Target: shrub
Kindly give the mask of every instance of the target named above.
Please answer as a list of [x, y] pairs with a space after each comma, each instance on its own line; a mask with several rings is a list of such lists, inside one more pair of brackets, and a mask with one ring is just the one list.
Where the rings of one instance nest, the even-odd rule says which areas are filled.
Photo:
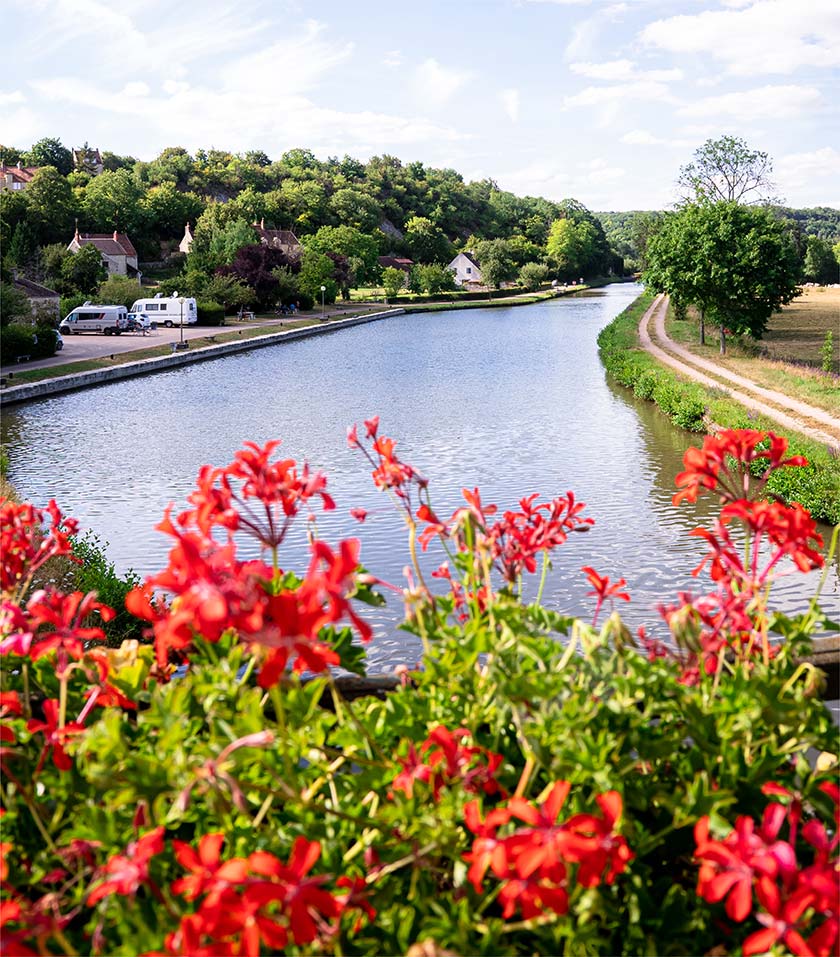
[[638, 375], [633, 383], [634, 394], [641, 399], [649, 400], [653, 399], [658, 381], [658, 374], [653, 370], [645, 370]]
[[[359, 671], [372, 630], [358, 606], [377, 603], [355, 539], [312, 542], [310, 567], [298, 577], [279, 556], [290, 527], [313, 511], [334, 508], [324, 475], [271, 456], [278, 443], [247, 444], [227, 467], [202, 469], [186, 510], [159, 526], [173, 543], [166, 568], [129, 593], [125, 605], [148, 625], [154, 646], [95, 647], [112, 612], [90, 595], [28, 590], [43, 562], [68, 553], [79, 526], [58, 511], [7, 502], [2, 505], [2, 672], [4, 949], [11, 953], [119, 953], [520, 954], [759, 953], [782, 943], [802, 953], [833, 954], [837, 941], [837, 732], [817, 693], [821, 675], [799, 659], [826, 620], [816, 603], [792, 618], [774, 612], [769, 600], [775, 575], [822, 565], [816, 526], [801, 509], [763, 498], [770, 478], [793, 468], [783, 438], [754, 431], [725, 431], [686, 453], [674, 504], [708, 495], [722, 502], [722, 518], [701, 532], [707, 548], [695, 595], [682, 594], [661, 610], [666, 645], [640, 631], [638, 645], [613, 606], [630, 599], [624, 584], [584, 565], [594, 607], [586, 623], [524, 599], [524, 578], [545, 568], [551, 553], [593, 523], [572, 493], [498, 512], [473, 489], [450, 518], [434, 513], [428, 483], [371, 420], [348, 433], [351, 446], [365, 455], [376, 485], [391, 496], [408, 528], [411, 565], [405, 626], [425, 645], [422, 667], [401, 673], [388, 696], [344, 700], [332, 666]], [[416, 545], [447, 555], [430, 591]]]
[[102, 625], [108, 645], [116, 647], [124, 640], [141, 639], [143, 630], [142, 623], [125, 609], [125, 596], [141, 583], [141, 579], [133, 570], [129, 570], [125, 577], [120, 577], [116, 572], [114, 564], [108, 560], [102, 543], [94, 533], [89, 531], [83, 537], [74, 539], [72, 543], [72, 556], [78, 564], [74, 565], [73, 575], [75, 588], [83, 593], [96, 592], [98, 599], [116, 611], [115, 618]]
[[829, 329], [826, 333], [821, 349], [821, 368], [824, 373], [832, 373], [833, 363], [833, 332]]
[[36, 357], [36, 329], [31, 323], [12, 323], [4, 328], [0, 337], [0, 357], [4, 363], [13, 362], [24, 356]]
[[197, 308], [198, 324], [206, 326], [219, 326], [224, 325], [225, 313], [225, 307], [219, 303], [212, 301], [197, 301]]

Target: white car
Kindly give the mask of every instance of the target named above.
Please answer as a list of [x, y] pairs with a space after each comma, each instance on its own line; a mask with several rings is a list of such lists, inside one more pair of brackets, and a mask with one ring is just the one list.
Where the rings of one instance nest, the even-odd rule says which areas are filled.
[[148, 332], [151, 326], [151, 320], [147, 314], [140, 312], [136, 313], [132, 312], [128, 314], [128, 326], [129, 330], [141, 331], [145, 333]]

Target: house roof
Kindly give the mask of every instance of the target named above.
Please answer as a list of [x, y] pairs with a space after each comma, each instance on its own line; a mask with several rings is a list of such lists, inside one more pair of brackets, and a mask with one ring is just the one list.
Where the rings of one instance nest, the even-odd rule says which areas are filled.
[[13, 284], [22, 291], [30, 298], [60, 298], [60, 294], [56, 291], [27, 279], [22, 277], [14, 277]]
[[267, 245], [277, 247], [286, 246], [295, 247], [300, 245], [299, 241], [295, 234], [290, 230], [286, 230], [264, 229], [264, 219], [259, 224], [255, 223], [252, 225], [258, 236], [261, 242]]
[[92, 244], [102, 253], [106, 255], [115, 256], [137, 257], [137, 252], [126, 234], [120, 234], [115, 231], [111, 234], [81, 234], [77, 231], [73, 239], [81, 245]]
[[10, 174], [13, 181], [25, 184], [30, 182], [40, 167], [25, 167], [18, 165], [7, 166], [6, 164], [0, 164], [0, 176], [5, 177]]
[[479, 264], [471, 251], [464, 251], [459, 254], [463, 256], [467, 259], [475, 266], [480, 269]]
[[378, 261], [379, 265], [384, 268], [389, 267], [398, 268], [408, 271], [413, 267], [414, 263], [411, 259], [402, 257], [386, 256], [379, 256]]

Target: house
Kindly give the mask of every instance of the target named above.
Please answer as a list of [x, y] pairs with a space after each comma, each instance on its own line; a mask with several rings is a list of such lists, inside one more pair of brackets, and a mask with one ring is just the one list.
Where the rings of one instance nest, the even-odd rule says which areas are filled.
[[264, 218], [258, 223], [251, 224], [257, 234], [260, 243], [273, 248], [282, 250], [288, 256], [299, 256], [301, 249], [300, 242], [291, 230], [282, 230], [266, 229], [264, 225]]
[[0, 164], [0, 192], [7, 190], [18, 190], [25, 189], [38, 171], [39, 167], [24, 167], [20, 161], [16, 165], [8, 166], [5, 164]]
[[178, 247], [179, 251], [185, 254], [189, 254], [194, 238], [191, 229], [191, 225], [188, 221], [185, 226], [185, 233]]
[[393, 256], [381, 256], [377, 258], [380, 269], [391, 268], [395, 268], [400, 269], [406, 273], [409, 273], [415, 264], [411, 259]]
[[16, 276], [13, 280], [13, 285], [27, 296], [33, 316], [33, 320], [43, 318], [55, 319], [60, 322], [60, 294], [53, 290], [25, 278]]
[[98, 175], [104, 171], [104, 164], [100, 152], [98, 148], [91, 148], [86, 145], [80, 149], [71, 149], [73, 166], [74, 170], [87, 172], [94, 176]]
[[455, 284], [459, 286], [472, 283], [479, 284], [482, 282], [480, 268], [472, 253], [468, 251], [459, 253], [449, 264], [448, 267], [454, 273], [455, 279]]
[[126, 234], [121, 234], [116, 231], [111, 234], [80, 234], [77, 227], [74, 237], [67, 248], [73, 252], [78, 252], [84, 245], [91, 244], [97, 248], [110, 274], [124, 275], [135, 277], [140, 281], [137, 252]]

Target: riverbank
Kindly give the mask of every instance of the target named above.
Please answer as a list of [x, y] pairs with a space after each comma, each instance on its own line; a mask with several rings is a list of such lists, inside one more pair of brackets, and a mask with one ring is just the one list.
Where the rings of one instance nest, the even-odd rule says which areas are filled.
[[265, 331], [276, 328], [276, 324], [233, 330], [223, 327], [191, 342], [204, 344], [176, 352], [167, 346], [158, 346], [60, 365], [34, 366], [24, 370], [6, 370], [0, 384], [0, 398], [5, 405], [16, 404], [43, 397], [166, 370], [239, 352], [288, 342], [398, 315], [478, 308], [497, 308], [528, 305], [589, 290], [603, 284], [599, 281], [587, 285], [520, 294], [492, 300], [477, 300], [466, 302], [432, 302], [386, 308], [381, 311], [347, 315], [346, 310], [328, 312], [325, 319], [309, 317], [285, 321], [280, 331]]
[[778, 421], [759, 410], [759, 406], [743, 395], [739, 402], [723, 383], [692, 381], [689, 368], [664, 365], [662, 359], [645, 350], [639, 338], [639, 323], [654, 301], [654, 294], [646, 291], [599, 334], [598, 342], [602, 359], [609, 375], [622, 385], [632, 390], [637, 397], [654, 403], [680, 428], [702, 434], [713, 432], [721, 428], [748, 428], [782, 432], [788, 437], [792, 454], [803, 454], [809, 461], [808, 468], [783, 470], [775, 474], [767, 489], [788, 501], [798, 501], [819, 521], [832, 525], [840, 523], [840, 461], [833, 446], [820, 439], [809, 438], [806, 424], [791, 423], [780, 430]]

